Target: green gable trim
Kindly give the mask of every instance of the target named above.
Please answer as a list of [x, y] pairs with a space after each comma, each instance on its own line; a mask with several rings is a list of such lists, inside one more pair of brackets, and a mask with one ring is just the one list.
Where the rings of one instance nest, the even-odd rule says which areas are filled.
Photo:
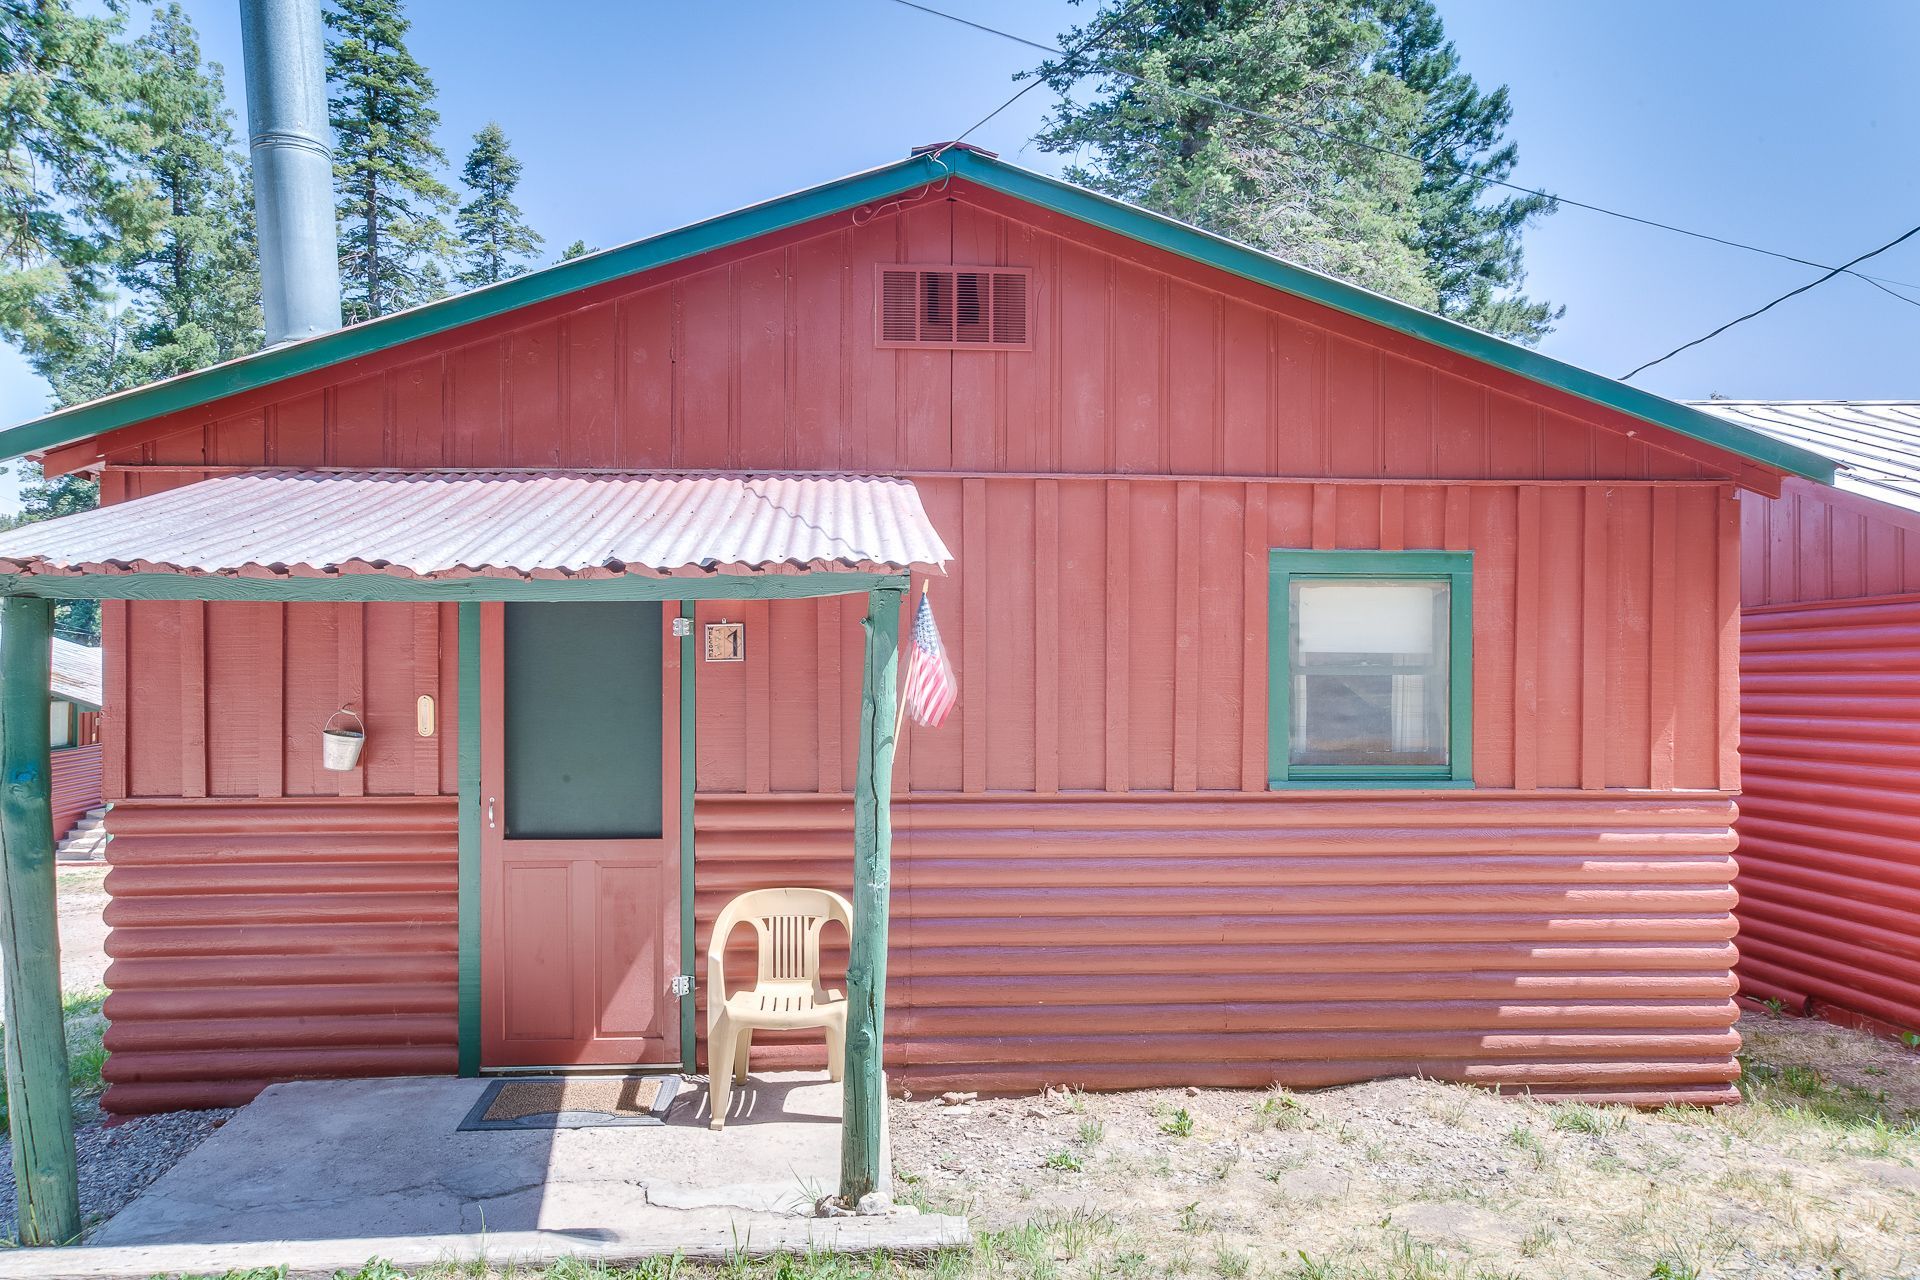
[[0, 458], [33, 453], [381, 352], [389, 348], [915, 190], [950, 175], [1430, 343], [1775, 469], [1831, 484], [1836, 470], [1832, 460], [1689, 407], [1153, 213], [974, 151], [956, 148], [937, 158], [920, 156], [827, 183], [598, 254], [562, 263], [506, 282], [44, 416], [0, 433]]
[[[1269, 658], [1268, 737], [1270, 789], [1408, 788], [1467, 788], [1473, 786], [1472, 605], [1473, 552], [1467, 551], [1381, 551], [1369, 550], [1303, 551], [1276, 548], [1269, 552], [1268, 637]], [[1401, 766], [1295, 765], [1290, 758], [1292, 679], [1290, 650], [1291, 610], [1290, 580], [1297, 578], [1340, 579], [1401, 578], [1445, 578], [1449, 581], [1448, 728], [1448, 763], [1443, 766]]]

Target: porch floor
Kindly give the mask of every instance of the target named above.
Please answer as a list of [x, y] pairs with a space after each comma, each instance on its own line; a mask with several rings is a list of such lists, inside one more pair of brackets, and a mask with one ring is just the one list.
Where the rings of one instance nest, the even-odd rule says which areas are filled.
[[574, 1254], [623, 1259], [678, 1252], [694, 1257], [807, 1248], [925, 1250], [967, 1240], [965, 1219], [899, 1213], [861, 1218], [812, 1218], [813, 1202], [838, 1188], [841, 1088], [818, 1073], [769, 1073], [737, 1089], [726, 1131], [709, 1131], [704, 1080], [684, 1083], [663, 1126], [526, 1131], [458, 1132], [487, 1081], [437, 1078], [303, 1082], [271, 1087], [76, 1249], [23, 1251], [8, 1261], [35, 1276], [151, 1275], [287, 1265], [294, 1274], [358, 1267], [375, 1256], [403, 1266], [476, 1259], [536, 1263]]

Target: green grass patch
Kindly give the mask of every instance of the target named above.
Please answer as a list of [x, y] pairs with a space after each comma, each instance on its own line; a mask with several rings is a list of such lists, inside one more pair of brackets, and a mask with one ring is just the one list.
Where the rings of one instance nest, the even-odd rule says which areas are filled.
[[1830, 1079], [1815, 1066], [1795, 1063], [1777, 1067], [1747, 1052], [1739, 1056], [1741, 1072], [1738, 1084], [1745, 1101], [1757, 1110], [1785, 1118], [1807, 1120], [1848, 1131], [1862, 1130], [1872, 1134], [1908, 1134], [1920, 1136], [1920, 1117], [1912, 1117], [1891, 1101], [1885, 1091]]
[[[102, 1073], [107, 1056], [102, 1040], [107, 1023], [101, 1011], [108, 992], [102, 987], [86, 991], [64, 994], [62, 1000], [74, 1109], [77, 1120], [90, 1117], [104, 1088]], [[8, 1127], [7, 1105], [4, 1090], [0, 1088], [0, 1131]], [[0, 1025], [0, 1043], [4, 1043], [5, 1027]]]

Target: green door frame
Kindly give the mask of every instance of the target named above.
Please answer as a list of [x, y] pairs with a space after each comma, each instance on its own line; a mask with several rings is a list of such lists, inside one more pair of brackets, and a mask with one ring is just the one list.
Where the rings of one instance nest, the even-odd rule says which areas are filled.
[[[680, 602], [680, 616], [691, 618], [692, 602], [703, 599], [791, 599], [866, 593], [869, 603], [855, 800], [855, 925], [850, 944], [840, 1192], [850, 1205], [877, 1188], [884, 1098], [883, 1041], [891, 843], [890, 806], [900, 614], [911, 581], [905, 573], [828, 572], [568, 579], [419, 579], [372, 573], [326, 577], [242, 578], [167, 573], [0, 575], [0, 605], [8, 623], [0, 637], [0, 765], [9, 784], [0, 790], [0, 946], [4, 944], [9, 1027], [5, 1070], [23, 1243], [51, 1244], [70, 1239], [79, 1229], [77, 1177], [58, 974], [58, 945], [51, 933], [55, 887], [50, 812], [49, 743], [51, 601], [58, 599], [450, 602], [460, 603], [458, 635], [458, 1070], [477, 1074], [479, 1049], [480, 651], [479, 604], [484, 601], [645, 599]], [[694, 745], [692, 638], [682, 637], [682, 972], [693, 972], [692, 922]], [[683, 1067], [693, 1070], [693, 998], [681, 1006]]]

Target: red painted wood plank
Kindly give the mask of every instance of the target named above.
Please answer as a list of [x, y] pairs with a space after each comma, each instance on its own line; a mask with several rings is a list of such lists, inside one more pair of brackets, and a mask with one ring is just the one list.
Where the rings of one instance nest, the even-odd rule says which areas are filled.
[[771, 790], [771, 759], [773, 748], [771, 693], [772, 670], [779, 658], [770, 626], [768, 601], [749, 600], [732, 607], [745, 624], [747, 656], [740, 669], [743, 683], [745, 769], [744, 788], [748, 794], [764, 794]]
[[1105, 789], [1112, 793], [1130, 790], [1129, 713], [1129, 630], [1131, 618], [1131, 485], [1125, 481], [1106, 482], [1105, 667], [1106, 703], [1105, 728]]
[[1058, 791], [1060, 783], [1060, 742], [1059, 735], [1061, 638], [1060, 625], [1060, 574], [1059, 483], [1051, 479], [1036, 482], [1034, 500], [1034, 645], [1031, 664], [1034, 672], [1034, 729], [1035, 791], [1046, 795]]
[[[366, 605], [359, 603], [335, 605], [338, 631], [337, 649], [338, 665], [337, 701], [339, 706], [351, 708], [364, 718], [368, 715], [366, 667]], [[360, 767], [336, 774], [342, 796], [361, 796], [367, 794], [369, 763], [363, 751]], [[319, 752], [317, 732], [314, 736], [314, 751]]]
[[1036, 785], [1036, 684], [1035, 597], [1039, 551], [1035, 543], [1035, 485], [1027, 481], [981, 481], [985, 489], [986, 557], [993, 570], [986, 576], [980, 643], [984, 645], [987, 700], [991, 708], [983, 711], [987, 791], [1032, 791]]
[[1531, 790], [1539, 785], [1538, 733], [1541, 588], [1541, 492], [1536, 486], [1519, 488], [1514, 570], [1515, 586], [1513, 724], [1513, 784], [1516, 789]]
[[439, 706], [438, 690], [441, 670], [441, 606], [429, 604], [412, 605], [413, 643], [409, 656], [415, 701], [396, 718], [404, 724], [410, 714], [413, 721], [409, 740], [412, 748], [413, 793], [422, 796], [436, 795], [440, 788], [440, 739], [437, 726], [433, 736], [423, 736], [418, 730], [418, 703], [421, 698], [433, 699], [437, 721]]
[[1402, 550], [1406, 548], [1405, 521], [1405, 502], [1406, 490], [1400, 486], [1384, 486], [1378, 492], [1379, 512], [1379, 532], [1378, 545], [1381, 550]]
[[1333, 485], [1315, 485], [1312, 491], [1312, 550], [1332, 550], [1338, 546], [1337, 521], [1338, 489]]
[[823, 793], [843, 790], [848, 784], [842, 764], [842, 715], [845, 702], [842, 681], [843, 626], [840, 615], [843, 602], [837, 597], [823, 597], [812, 602], [815, 625], [815, 679], [817, 750], [817, 789]]
[[1586, 489], [1582, 520], [1581, 693], [1581, 787], [1598, 790], [1607, 786], [1607, 663], [1608, 497], [1606, 489], [1596, 486]]
[[443, 402], [446, 380], [445, 361], [438, 355], [393, 369], [387, 376], [387, 392], [391, 422], [391, 454], [393, 465], [405, 467], [438, 467], [445, 463], [443, 440], [446, 414]]
[[637, 293], [619, 301], [618, 433], [620, 465], [628, 467], [666, 467], [674, 465], [673, 418], [676, 383], [674, 355], [674, 297], [672, 289], [662, 286]]
[[262, 740], [257, 747], [258, 793], [262, 798], [277, 798], [285, 793], [286, 712], [285, 663], [287, 612], [283, 605], [261, 604], [253, 607], [261, 611], [258, 634], [260, 645], [256, 660], [259, 685], [258, 732]]
[[959, 709], [962, 744], [962, 789], [968, 792], [984, 792], [987, 782], [987, 730], [989, 707], [998, 691], [987, 657], [987, 599], [989, 578], [1003, 565], [988, 555], [987, 483], [982, 479], [963, 480], [962, 554], [967, 566], [961, 609], [960, 643], [953, 654], [964, 691]]
[[207, 793], [206, 654], [206, 604], [195, 601], [182, 601], [174, 605], [179, 614], [180, 777], [183, 796], [190, 798], [204, 797]]
[[618, 465], [621, 452], [619, 433], [620, 390], [619, 317], [617, 305], [610, 302], [582, 308], [568, 317], [561, 341], [566, 464], [577, 467], [610, 467]]
[[1242, 577], [1244, 609], [1242, 652], [1241, 789], [1248, 792], [1263, 792], [1267, 786], [1267, 712], [1269, 667], [1268, 606], [1269, 561], [1268, 500], [1270, 486], [1256, 482], [1245, 485], [1244, 496]]
[[1649, 624], [1649, 783], [1655, 790], [1669, 790], [1674, 786], [1676, 723], [1675, 653], [1678, 589], [1677, 558], [1683, 553], [1677, 542], [1678, 523], [1677, 492], [1667, 487], [1655, 491], [1652, 498], [1651, 573]]
[[1202, 565], [1200, 489], [1196, 483], [1185, 482], [1176, 486], [1174, 625], [1175, 629], [1172, 770], [1173, 791], [1193, 792], [1198, 784], [1198, 741], [1203, 728], [1204, 713], [1199, 697], [1202, 633], [1200, 603]]

